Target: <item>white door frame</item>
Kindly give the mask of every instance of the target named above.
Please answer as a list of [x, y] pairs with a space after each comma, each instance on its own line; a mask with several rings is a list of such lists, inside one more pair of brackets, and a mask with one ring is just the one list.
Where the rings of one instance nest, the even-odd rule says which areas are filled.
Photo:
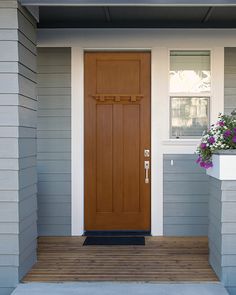
[[[84, 52], [91, 49], [84, 49], [77, 47], [73, 47], [71, 52], [72, 94], [72, 121], [71, 119], [72, 127], [72, 206], [71, 211], [72, 213], [72, 235], [83, 235], [84, 231]], [[160, 173], [157, 181], [151, 181], [151, 235], [163, 235], [163, 180]], [[159, 124], [157, 120], [160, 110], [158, 100], [151, 100], [151, 146], [152, 154], [151, 177], [155, 177], [158, 172], [162, 171], [163, 159], [162, 154], [153, 152], [153, 150], [160, 150], [156, 134], [156, 127]], [[103, 51], [143, 51], [143, 50], [151, 52], [151, 57], [155, 53], [155, 57], [162, 59], [161, 52], [154, 52], [149, 48], [136, 49], [130, 48], [120, 49], [103, 49], [100, 48], [92, 50]], [[159, 79], [155, 65], [152, 58], [151, 69], [151, 85], [153, 85], [153, 78], [155, 80]], [[151, 87], [151, 97], [159, 97], [155, 87]]]

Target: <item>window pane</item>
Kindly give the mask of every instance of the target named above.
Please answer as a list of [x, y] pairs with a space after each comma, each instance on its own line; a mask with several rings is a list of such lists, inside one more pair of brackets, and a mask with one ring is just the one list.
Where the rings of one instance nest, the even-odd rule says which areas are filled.
[[208, 128], [208, 119], [209, 101], [209, 97], [171, 97], [171, 137], [177, 138], [186, 137], [197, 137], [202, 135], [203, 131]]
[[210, 51], [171, 51], [170, 58], [170, 92], [175, 93], [181, 92], [182, 93], [195, 93], [210, 92], [211, 77], [210, 68]]

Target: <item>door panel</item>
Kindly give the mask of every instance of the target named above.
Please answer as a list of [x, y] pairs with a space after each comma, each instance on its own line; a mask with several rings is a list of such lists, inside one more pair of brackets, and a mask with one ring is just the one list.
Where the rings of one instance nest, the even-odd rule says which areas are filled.
[[85, 172], [85, 230], [150, 230], [150, 183], [145, 183], [144, 161], [151, 159], [144, 157], [144, 149], [150, 149], [150, 53], [96, 53], [85, 53]]

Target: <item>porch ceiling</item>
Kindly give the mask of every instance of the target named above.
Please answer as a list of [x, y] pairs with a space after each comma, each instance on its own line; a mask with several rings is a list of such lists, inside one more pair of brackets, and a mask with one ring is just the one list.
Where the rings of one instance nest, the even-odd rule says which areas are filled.
[[236, 28], [236, 6], [194, 6], [196, 7], [190, 6], [39, 6], [39, 20], [38, 27], [41, 28]]

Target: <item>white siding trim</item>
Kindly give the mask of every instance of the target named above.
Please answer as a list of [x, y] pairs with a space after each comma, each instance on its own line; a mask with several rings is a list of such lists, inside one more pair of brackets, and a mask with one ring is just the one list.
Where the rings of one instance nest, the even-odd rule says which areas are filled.
[[169, 139], [169, 98], [168, 79], [169, 49], [174, 47], [180, 49], [201, 49], [203, 44], [207, 41], [211, 51], [212, 65], [212, 93], [210, 117], [212, 123], [215, 121], [219, 112], [223, 112], [224, 98], [224, 46], [231, 44], [236, 47], [235, 38], [229, 40], [229, 36], [236, 36], [236, 30], [207, 30], [199, 32], [199, 30], [162, 30], [139, 30], [138, 35], [136, 30], [59, 30], [39, 30], [39, 46], [44, 47], [72, 47], [72, 216], [71, 220], [72, 224], [72, 235], [82, 235], [84, 231], [84, 165], [83, 161], [84, 157], [84, 115], [83, 111], [84, 107], [83, 86], [83, 53], [85, 49], [94, 50], [128, 50], [133, 51], [142, 48], [151, 49], [152, 55], [152, 81], [151, 79], [152, 106], [151, 133], [152, 153], [151, 222], [151, 233], [155, 236], [163, 235], [163, 154], [193, 154], [198, 143], [196, 140], [179, 140], [178, 143]]

